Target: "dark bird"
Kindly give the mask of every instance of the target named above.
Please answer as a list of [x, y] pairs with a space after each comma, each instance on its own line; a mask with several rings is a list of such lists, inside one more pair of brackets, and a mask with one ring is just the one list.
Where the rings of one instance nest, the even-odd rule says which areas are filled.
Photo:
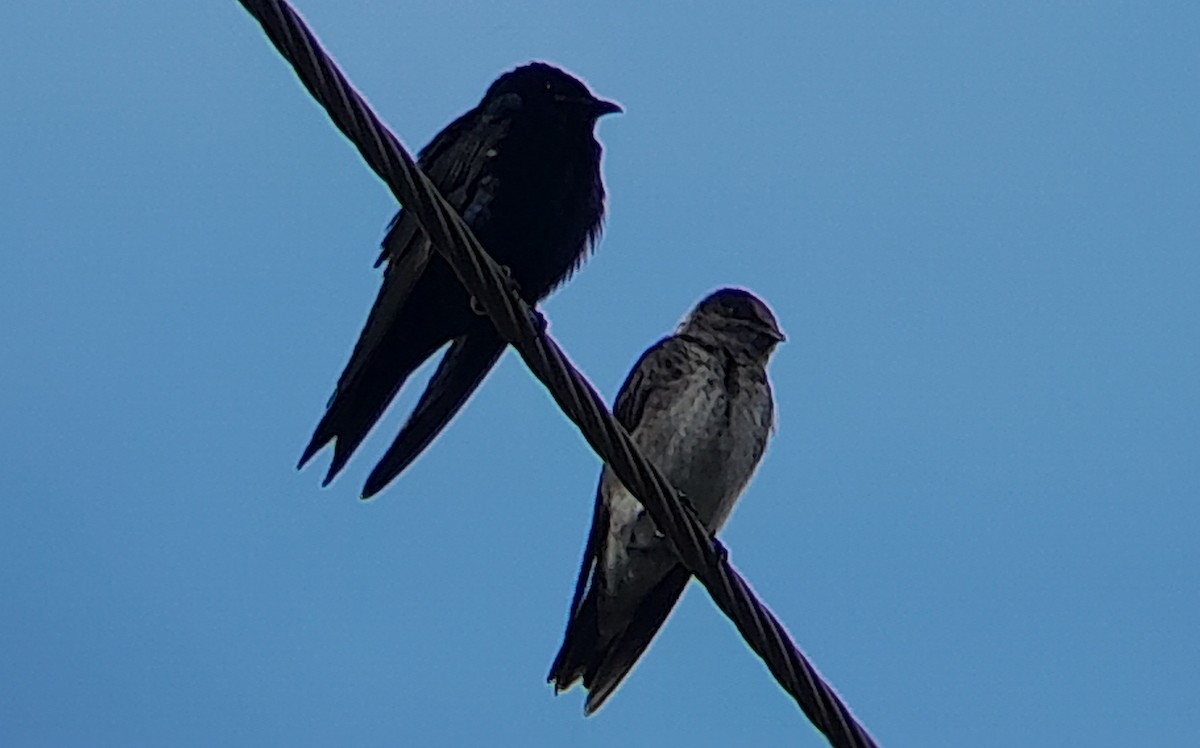
[[[470, 227], [492, 258], [507, 269], [521, 296], [532, 305], [545, 297], [580, 266], [601, 232], [605, 195], [600, 172], [601, 148], [592, 133], [599, 116], [621, 111], [617, 104], [597, 98], [576, 77], [550, 65], [537, 61], [501, 75], [488, 89], [479, 105], [445, 127], [419, 155], [418, 164]], [[376, 267], [386, 262], [382, 287], [326, 410], [300, 460], [301, 468], [326, 444], [334, 442], [333, 458], [322, 485], [327, 485], [345, 465], [413, 371], [447, 343], [451, 344], [409, 419], [366, 481], [362, 497], [371, 497], [396, 477], [431, 443], [473, 393], [502, 353], [504, 344], [487, 317], [473, 312], [471, 300], [447, 262], [435, 251], [412, 215], [402, 209], [390, 223]]]
[[[643, 354], [619, 391], [613, 413], [645, 456], [681, 491], [711, 535], [721, 528], [759, 463], [774, 425], [774, 404], [765, 366], [783, 336], [771, 311], [758, 297], [744, 290], [726, 288], [703, 299], [681, 323], [676, 333], [658, 342]], [[674, 607], [690, 576], [639, 502], [605, 466], [598, 486], [593, 518], [561, 648], [547, 677], [559, 693], [580, 680], [588, 691], [584, 714], [593, 714], [617, 688], [643, 654]]]

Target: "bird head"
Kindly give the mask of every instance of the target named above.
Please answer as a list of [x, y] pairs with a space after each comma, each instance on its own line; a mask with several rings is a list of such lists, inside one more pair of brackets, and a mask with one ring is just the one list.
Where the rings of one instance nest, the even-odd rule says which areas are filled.
[[700, 301], [680, 326], [680, 332], [695, 334], [701, 332], [716, 336], [722, 344], [748, 352], [753, 356], [764, 361], [768, 358], [778, 344], [786, 339], [769, 307], [758, 297], [747, 290], [736, 288], [721, 288]]
[[589, 125], [603, 115], [624, 111], [616, 103], [598, 98], [579, 80], [567, 72], [544, 62], [533, 62], [501, 75], [491, 86], [483, 98], [484, 104], [508, 96], [516, 95], [523, 110], [544, 113], [555, 117], [586, 121]]

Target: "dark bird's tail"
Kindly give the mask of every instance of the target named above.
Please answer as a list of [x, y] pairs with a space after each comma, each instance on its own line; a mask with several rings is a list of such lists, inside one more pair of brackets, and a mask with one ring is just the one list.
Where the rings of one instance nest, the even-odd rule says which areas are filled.
[[446, 426], [480, 384], [502, 354], [505, 344], [487, 320], [474, 330], [456, 339], [446, 353], [405, 425], [367, 480], [362, 493], [364, 499], [373, 496], [404, 470], [432, 441]]
[[370, 361], [360, 367], [354, 380], [338, 387], [296, 467], [301, 468], [319, 451], [330, 442], [334, 442], [334, 454], [322, 486], [328, 485], [341, 470], [381, 416], [407, 378], [433, 351], [424, 351], [424, 356], [407, 356], [405, 361], [397, 357], [389, 360], [377, 352]]
[[595, 713], [615, 691], [635, 666], [673, 609], [691, 576], [682, 565], [676, 564], [643, 600], [623, 631], [607, 638], [600, 634], [596, 589], [589, 591], [569, 624], [564, 642], [551, 668], [548, 679], [559, 693], [581, 679], [588, 694], [584, 709], [585, 716]]
[[340, 471], [384, 412], [400, 388], [415, 369], [455, 335], [454, 329], [463, 325], [453, 306], [438, 298], [428, 298], [432, 292], [427, 282], [413, 289], [414, 280], [407, 267], [397, 272], [390, 268], [388, 275], [326, 410], [297, 466], [302, 467], [329, 442], [334, 441], [334, 455], [323, 485], [327, 485]]

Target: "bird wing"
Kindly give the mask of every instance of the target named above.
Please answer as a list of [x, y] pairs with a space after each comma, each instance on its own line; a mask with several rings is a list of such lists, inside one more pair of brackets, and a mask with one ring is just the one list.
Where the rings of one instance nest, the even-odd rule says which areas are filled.
[[[419, 154], [418, 164], [430, 180], [453, 207], [462, 214], [467, 212], [465, 208], [471, 200], [491, 158], [496, 154], [498, 145], [507, 134], [511, 123], [511, 118], [500, 116], [508, 111], [493, 106], [483, 110], [477, 108], [461, 116], [441, 131]], [[390, 222], [375, 267], [402, 256], [419, 243], [428, 244], [418, 222], [412, 214], [402, 208]]]
[[[684, 569], [683, 580], [659, 616], [651, 603], [663, 600], [667, 591], [663, 584], [677, 575], [677, 568], [647, 595], [646, 604], [653, 608], [647, 613], [639, 607], [628, 633], [606, 642], [599, 638], [597, 595], [603, 581], [597, 578], [604, 570], [597, 562], [604, 552], [604, 543], [608, 533], [609, 516], [603, 493], [603, 477], [597, 490], [592, 521], [576, 583], [563, 642], [547, 678], [560, 692], [582, 677], [589, 690], [599, 674], [609, 686], [604, 696], [589, 711], [594, 711], [628, 673], [677, 599], [688, 577]], [[682, 367], [686, 360], [686, 341], [673, 336], [662, 339], [643, 353], [620, 388], [614, 407], [614, 416], [629, 433], [635, 433], [649, 403], [660, 401], [667, 393], [667, 388], [682, 375]], [[622, 653], [632, 656], [628, 663], [609, 658], [609, 653]], [[589, 693], [589, 705], [595, 697]]]
[[688, 342], [678, 336], [668, 336], [647, 349], [637, 361], [618, 393], [613, 410], [614, 416], [631, 436], [636, 432], [644, 417], [648, 404], [661, 402], [670, 395], [668, 390], [679, 381], [684, 374], [684, 367], [688, 361]]
[[[419, 165], [451, 206], [461, 213], [469, 213], [474, 205], [490, 197], [490, 190], [481, 189], [489, 159], [485, 154], [494, 150], [509, 128], [507, 120], [477, 109], [461, 116], [438, 134], [420, 154]], [[434, 249], [412, 213], [402, 208], [390, 222], [375, 267], [387, 262], [383, 286], [345, 371], [339, 379], [338, 389], [348, 386], [366, 362], [392, 324], [433, 255]]]
[[690, 572], [678, 562], [641, 601], [624, 631], [612, 640], [603, 652], [597, 653], [597, 661], [584, 677], [584, 684], [589, 692], [585, 705], [585, 714], [591, 714], [598, 710], [629, 674], [661, 628], [672, 611], [690, 579]]
[[[645, 411], [646, 403], [667, 384], [672, 371], [679, 372], [678, 356], [676, 352], [677, 343], [673, 337], [667, 337], [647, 349], [637, 361], [618, 392], [613, 411], [618, 422], [631, 434], [635, 431]], [[602, 550], [603, 538], [607, 535], [608, 518], [603, 495], [603, 479], [597, 488], [593, 518], [571, 607], [572, 618], [579, 609], [596, 559]]]
[[608, 523], [607, 507], [598, 488], [591, 527], [583, 554], [564, 635], [564, 640], [551, 666], [547, 681], [554, 684], [556, 691], [563, 691], [585, 675], [593, 655], [599, 645], [598, 615], [594, 576], [597, 560], [602, 551], [601, 545]]
[[[385, 409], [400, 384], [441, 344], [439, 340], [424, 345], [413, 342], [410, 361], [381, 360], [387, 341], [396, 339], [395, 329], [409, 299], [433, 259], [434, 250], [413, 214], [402, 209], [390, 223], [377, 266], [387, 260], [382, 286], [324, 414], [298, 464], [302, 467], [319, 449], [336, 438], [335, 454], [324, 483], [328, 484], [348, 460]], [[465, 213], [477, 212], [491, 198], [487, 178], [488, 151], [493, 151], [510, 127], [502, 109], [492, 105], [487, 109], [474, 108], [450, 124], [421, 152], [419, 163], [429, 178], [455, 209]], [[432, 330], [417, 330], [404, 333], [421, 335]]]

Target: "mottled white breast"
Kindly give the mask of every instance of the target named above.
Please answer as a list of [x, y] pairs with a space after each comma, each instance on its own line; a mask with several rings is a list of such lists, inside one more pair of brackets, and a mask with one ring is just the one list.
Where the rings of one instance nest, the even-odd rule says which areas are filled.
[[[732, 389], [725, 380], [727, 362], [702, 346], [691, 345], [688, 351], [687, 377], [669, 400], [657, 402], [653, 410], [648, 409], [632, 436], [643, 453], [661, 469], [674, 486], [682, 490], [710, 532], [715, 534], [723, 525], [760, 461], [771, 426], [772, 408], [763, 406], [771, 398], [765, 377], [738, 376]], [[650, 576], [645, 565], [666, 566], [674, 560], [639, 501], [605, 468], [602, 487], [610, 514], [605, 556], [610, 592]]]

